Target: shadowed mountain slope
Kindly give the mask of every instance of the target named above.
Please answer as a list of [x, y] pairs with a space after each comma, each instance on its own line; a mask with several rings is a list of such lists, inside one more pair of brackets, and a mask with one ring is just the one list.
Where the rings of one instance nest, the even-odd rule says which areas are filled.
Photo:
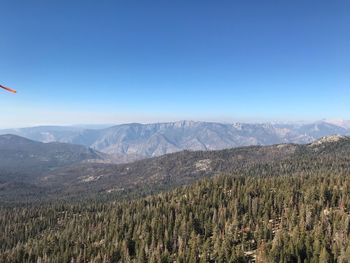
[[41, 175], [49, 172], [61, 167], [89, 160], [102, 160], [106, 155], [80, 145], [74, 145], [70, 144], [53, 142], [51, 143], [42, 143], [14, 135], [0, 135], [0, 181], [23, 182], [34, 183]]
[[10, 133], [25, 137], [34, 140], [45, 142], [62, 142], [83, 145], [108, 154], [114, 155], [115, 162], [128, 162], [140, 159], [158, 156], [165, 154], [187, 150], [197, 151], [214, 150], [218, 150], [229, 148], [256, 145], [269, 145], [285, 143], [295, 143], [300, 144], [309, 143], [324, 136], [336, 134], [343, 135], [350, 135], [350, 129], [342, 123], [336, 124], [324, 121], [308, 124], [254, 124], [240, 123], [230, 124], [207, 122], [181, 121], [177, 122], [148, 124], [137, 124], [137, 123], [117, 125], [106, 129], [87, 129], [76, 127], [62, 127], [48, 126], [7, 130], [2, 130], [0, 133]]
[[[310, 170], [320, 169], [327, 170], [340, 167], [344, 170], [350, 168], [350, 138], [343, 136], [328, 136], [320, 139], [310, 144], [303, 145], [291, 144], [284, 144], [268, 146], [255, 146], [236, 148], [214, 151], [184, 151], [138, 161], [126, 164], [116, 164], [106, 163], [100, 160], [89, 162], [78, 162], [65, 163], [61, 167], [55, 166], [54, 170], [44, 169], [32, 176], [25, 175], [26, 181], [19, 177], [7, 178], [3, 183], [3, 191], [7, 190], [5, 182], [26, 182], [31, 186], [26, 188], [26, 194], [30, 193], [30, 189], [35, 186], [44, 189], [45, 193], [41, 194], [39, 198], [56, 197], [87, 197], [97, 195], [114, 195], [123, 196], [148, 194], [182, 185], [189, 184], [199, 179], [220, 174], [226, 174], [264, 176], [284, 174], [286, 175], [298, 172], [306, 173]], [[92, 152], [92, 157], [98, 157], [96, 153]], [[261, 170], [260, 174], [255, 173], [257, 169]], [[21, 187], [17, 192], [21, 195]], [[34, 192], [32, 196], [36, 196], [38, 192]], [[16, 175], [22, 176], [17, 170]]]

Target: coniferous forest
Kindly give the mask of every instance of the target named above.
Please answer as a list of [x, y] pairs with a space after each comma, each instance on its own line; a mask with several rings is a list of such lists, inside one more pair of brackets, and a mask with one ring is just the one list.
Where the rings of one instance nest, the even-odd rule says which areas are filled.
[[1, 20], [0, 37], [0, 263], [350, 263], [350, 0], [322, 1], [241, 0], [221, 1], [200, 1], [34, 0], [30, 1], [0, 0]]
[[[117, 200], [115, 198], [55, 201], [34, 203], [6, 203], [1, 206], [0, 215], [0, 262], [287, 262], [350, 262], [350, 168], [347, 154], [335, 150], [334, 154], [318, 154], [316, 158], [295, 158], [262, 165], [254, 165], [244, 171], [234, 172], [200, 180], [191, 185], [141, 198]], [[329, 146], [327, 152], [334, 152], [335, 146]]]

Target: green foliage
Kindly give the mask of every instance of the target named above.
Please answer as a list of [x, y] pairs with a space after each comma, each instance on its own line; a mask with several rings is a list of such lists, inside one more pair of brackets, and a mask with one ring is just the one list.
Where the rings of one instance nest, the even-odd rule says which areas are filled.
[[[229, 166], [227, 162], [221, 162], [221, 167], [226, 173], [216, 177], [203, 179], [190, 186], [176, 188], [171, 191], [136, 199], [116, 199], [112, 196], [107, 196], [103, 199], [95, 199], [75, 201], [56, 201], [48, 203], [4, 204], [0, 205], [0, 262], [185, 262], [293, 262], [297, 263], [306, 262], [349, 262], [350, 254], [350, 174], [349, 149], [343, 148], [328, 149], [316, 146], [319, 148], [301, 148], [290, 158], [274, 158], [275, 161], [263, 162], [264, 155], [260, 155], [259, 161], [239, 162], [234, 166]], [[220, 164], [219, 158], [212, 161], [216, 165]], [[257, 151], [263, 150], [257, 146]], [[249, 155], [255, 155], [250, 150]]]
[[221, 176], [200, 181], [192, 186], [180, 188], [171, 192], [132, 201], [79, 203], [58, 203], [10, 207], [2, 207], [0, 213], [0, 262], [93, 262], [249, 262], [254, 258], [259, 262], [347, 262], [350, 244], [349, 239], [350, 177], [339, 172], [330, 175], [314, 174], [302, 174], [291, 176], [267, 177], [239, 177]]

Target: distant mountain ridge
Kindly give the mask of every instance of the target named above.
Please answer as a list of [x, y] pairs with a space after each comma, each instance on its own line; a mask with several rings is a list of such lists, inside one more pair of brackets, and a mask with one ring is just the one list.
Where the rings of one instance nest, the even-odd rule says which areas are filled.
[[[13, 200], [31, 200], [38, 199], [86, 197], [112, 195], [122, 196], [138, 195], [154, 193], [183, 185], [187, 185], [202, 178], [209, 177], [221, 174], [265, 176], [285, 174], [289, 176], [297, 171], [307, 174], [310, 169], [318, 170], [326, 169], [329, 173], [340, 167], [346, 172], [350, 172], [350, 137], [338, 135], [323, 137], [309, 144], [280, 144], [268, 146], [256, 146], [242, 147], [213, 151], [183, 151], [124, 164], [115, 164], [101, 161], [99, 153], [81, 146], [58, 143], [43, 143], [30, 141], [26, 139], [11, 135], [0, 136], [0, 201]], [[7, 142], [10, 138], [12, 146], [4, 145], [1, 141]], [[43, 151], [42, 147], [49, 147], [50, 150]], [[257, 174], [256, 169], [263, 171]], [[11, 154], [11, 147], [15, 150]]]
[[143, 124], [134, 123], [128, 124], [122, 124], [102, 129], [88, 129], [76, 127], [43, 126], [39, 127], [15, 129], [0, 130], [0, 134], [9, 133], [14, 134], [42, 142], [62, 142], [83, 145], [104, 153], [114, 155], [117, 161], [122, 162], [131, 161], [186, 150], [217, 150], [236, 147], [255, 145], [269, 145], [283, 143], [295, 143], [302, 144], [309, 143], [322, 137], [335, 134], [344, 135], [350, 135], [350, 128], [349, 121], [329, 121], [325, 120], [319, 122], [304, 124], [299, 124], [259, 123], [255, 124], [245, 123], [237, 123], [231, 124], [210, 122], [182, 121], [165, 123]]
[[102, 160], [105, 158], [104, 154], [98, 152], [92, 149], [87, 148], [84, 146], [57, 142], [43, 143], [31, 140], [15, 135], [8, 134], [6, 135], [0, 135], [0, 183], [5, 181], [18, 182], [33, 182], [37, 178], [46, 173], [58, 168], [91, 160], [98, 161]]

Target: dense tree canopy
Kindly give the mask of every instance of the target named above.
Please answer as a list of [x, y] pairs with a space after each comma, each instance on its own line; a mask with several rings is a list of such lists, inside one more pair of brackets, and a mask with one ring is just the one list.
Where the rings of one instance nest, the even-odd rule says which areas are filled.
[[172, 191], [134, 200], [125, 201], [63, 202], [57, 202], [42, 204], [11, 205], [3, 206], [0, 211], [0, 262], [254, 262], [350, 262], [350, 220], [349, 216], [350, 200], [350, 178], [347, 166], [340, 161], [336, 164], [318, 163], [311, 163], [307, 160], [300, 160], [295, 163], [282, 162], [282, 163], [253, 167], [240, 175], [228, 174], [200, 181], [191, 186], [178, 188]]
[[[168, 156], [150, 161], [152, 169], [144, 162], [136, 163], [134, 175], [152, 175], [160, 166], [165, 171], [171, 171], [171, 175], [156, 183], [147, 179], [143, 185], [137, 184], [138, 191], [125, 191], [122, 195], [101, 193], [100, 195], [92, 194], [87, 200], [87, 192], [82, 198], [33, 201], [27, 203], [21, 201], [0, 203], [0, 262], [180, 262], [297, 262], [329, 262], [350, 263], [350, 144], [348, 139], [337, 142], [316, 144], [304, 146], [283, 145], [263, 148], [257, 147], [215, 152], [182, 153]], [[192, 185], [180, 186], [201, 179]], [[192, 170], [204, 172], [200, 176]], [[206, 169], [209, 162], [212, 169]], [[216, 172], [220, 174], [211, 178]], [[141, 194], [151, 194], [145, 197]]]

